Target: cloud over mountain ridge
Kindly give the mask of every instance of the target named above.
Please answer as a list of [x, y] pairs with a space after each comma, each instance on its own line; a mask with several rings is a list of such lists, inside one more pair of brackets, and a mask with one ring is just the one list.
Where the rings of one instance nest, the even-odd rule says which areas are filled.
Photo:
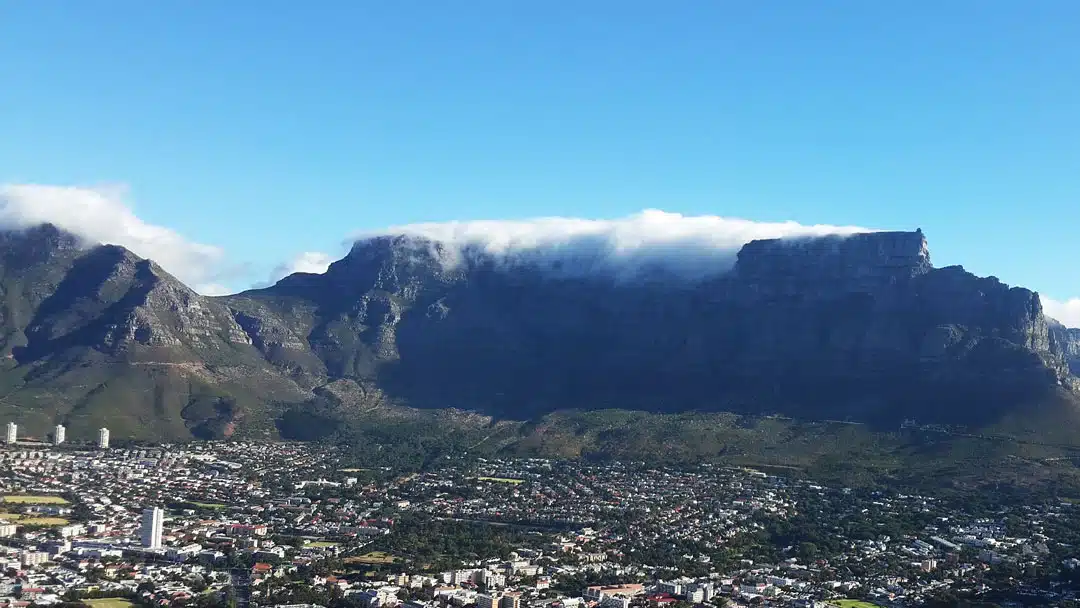
[[[479, 253], [513, 263], [552, 265], [571, 263], [575, 272], [606, 272], [623, 275], [644, 270], [664, 270], [690, 279], [722, 272], [730, 268], [741, 245], [756, 239], [856, 234], [873, 230], [855, 226], [805, 225], [794, 222], [763, 222], [709, 215], [691, 216], [650, 209], [618, 219], [592, 219], [549, 217], [514, 220], [488, 220], [418, 223], [353, 233], [351, 240], [390, 235], [416, 236], [443, 243], [449, 253], [448, 263], [459, 263], [464, 255]], [[156, 262], [201, 293], [212, 296], [233, 292], [248, 285], [264, 286], [268, 283], [238, 272], [243, 266], [230, 262], [223, 247], [194, 241], [169, 228], [148, 223], [134, 214], [125, 187], [86, 187], [33, 184], [0, 184], [0, 228], [20, 229], [49, 222], [82, 238], [89, 244], [117, 244]], [[314, 251], [302, 251], [272, 267], [271, 282], [294, 272], [322, 273], [338, 255]], [[1080, 298], [1058, 299], [1041, 297], [1047, 314], [1070, 327], [1080, 327]]]
[[223, 248], [189, 240], [172, 229], [147, 223], [135, 215], [125, 198], [126, 190], [123, 186], [94, 188], [27, 184], [0, 184], [0, 228], [19, 229], [50, 223], [83, 239], [88, 245], [109, 244], [123, 246], [141, 257], [150, 258], [201, 293], [219, 293], [225, 289], [219, 283], [226, 256]]
[[608, 273], [623, 277], [649, 271], [661, 271], [692, 280], [731, 269], [739, 249], [748, 242], [759, 239], [849, 235], [874, 230], [856, 226], [804, 225], [794, 222], [763, 222], [709, 215], [691, 216], [654, 209], [648, 209], [632, 215], [615, 219], [587, 219], [563, 217], [544, 217], [520, 220], [483, 220], [401, 225], [355, 235], [359, 241], [378, 236], [413, 236], [444, 244], [444, 262], [454, 266], [470, 255], [483, 255], [509, 265], [533, 264], [575, 274]]

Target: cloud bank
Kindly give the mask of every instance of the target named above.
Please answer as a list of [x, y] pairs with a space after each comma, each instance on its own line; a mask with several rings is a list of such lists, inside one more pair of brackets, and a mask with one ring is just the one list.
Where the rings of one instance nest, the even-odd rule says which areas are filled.
[[1057, 300], [1041, 296], [1041, 300], [1045, 314], [1055, 319], [1064, 325], [1071, 328], [1080, 328], [1080, 298], [1073, 298], [1065, 301]]
[[150, 258], [200, 293], [219, 293], [226, 290], [218, 282], [225, 264], [225, 254], [222, 248], [189, 240], [171, 229], [147, 223], [136, 216], [125, 200], [123, 188], [88, 188], [25, 184], [21, 185], [0, 185], [0, 228], [21, 229], [49, 223], [74, 234], [88, 242], [123, 246], [141, 257]]
[[689, 216], [657, 210], [647, 210], [624, 218], [607, 220], [547, 217], [515, 221], [487, 220], [403, 225], [355, 235], [358, 240], [387, 235], [405, 235], [425, 238], [445, 245], [442, 255], [445, 262], [453, 266], [472, 256], [484, 256], [509, 264], [534, 264], [574, 274], [604, 272], [623, 277], [649, 272], [663, 272], [686, 278], [699, 278], [731, 269], [740, 246], [755, 239], [854, 234], [873, 230], [855, 226], [805, 225], [794, 222], [768, 223], [716, 216]]

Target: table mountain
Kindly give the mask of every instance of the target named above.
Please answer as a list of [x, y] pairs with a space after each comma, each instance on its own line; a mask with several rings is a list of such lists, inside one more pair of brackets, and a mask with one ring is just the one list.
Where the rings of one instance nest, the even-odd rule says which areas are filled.
[[295, 275], [270, 288], [227, 298], [227, 303], [267, 357], [311, 385], [344, 378], [375, 387], [391, 399], [417, 406], [476, 409], [504, 417], [529, 417], [555, 409], [608, 407], [665, 411], [696, 409], [781, 413], [810, 418], [831, 417], [892, 423], [904, 418], [951, 423], [983, 423], [1022, 402], [1072, 384], [1064, 345], [1054, 336], [1036, 293], [972, 275], [959, 267], [933, 269], [924, 235], [919, 231], [793, 240], [761, 240], [744, 245], [732, 271], [698, 283], [656, 276], [641, 280], [561, 273], [527, 264], [513, 266], [473, 251], [454, 257], [441, 244], [410, 237], [384, 237], [361, 242], [323, 275]]
[[457, 408], [520, 421], [561, 409], [619, 408], [663, 412], [702, 410], [784, 414], [807, 419], [846, 419], [890, 425], [913, 418], [922, 422], [982, 425], [1075, 389], [1080, 336], [1044, 316], [1037, 293], [971, 275], [959, 267], [933, 268], [922, 231], [752, 242], [742, 248], [732, 269], [692, 281], [662, 272], [588, 273], [571, 260], [560, 265], [508, 260], [415, 237], [389, 236], [363, 240], [324, 274], [294, 274], [267, 288], [219, 298], [200, 297], [154, 264], [114, 245], [89, 247], [47, 226], [1, 236], [2, 343], [8, 366], [0, 374], [3, 413], [39, 431], [58, 420], [86, 430], [103, 423], [137, 435], [158, 437], [213, 436], [264, 429], [284, 411], [286, 434], [303, 434], [302, 425], [331, 424], [335, 418], [288, 417], [292, 404], [324, 404], [346, 417], [351, 408], [396, 404], [420, 408]]

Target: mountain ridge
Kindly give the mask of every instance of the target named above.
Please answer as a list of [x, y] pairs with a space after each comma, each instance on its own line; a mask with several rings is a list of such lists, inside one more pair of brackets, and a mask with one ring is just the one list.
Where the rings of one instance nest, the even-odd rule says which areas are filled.
[[[606, 376], [635, 376], [611, 358], [639, 358], [639, 370], [668, 373], [666, 386], [702, 382], [691, 367], [716, 355], [686, 324], [703, 320], [706, 328], [716, 325], [718, 309], [744, 319], [757, 314], [754, 307], [783, 305], [788, 314], [757, 319], [753, 336], [726, 326], [712, 343], [772, 344], [774, 352], [794, 343], [805, 354], [817, 347], [808, 331], [833, 331], [819, 321], [816, 328], [805, 322], [824, 306], [846, 305], [854, 312], [877, 318], [912, 310], [925, 316], [915, 358], [904, 362], [911, 368], [924, 361], [949, 360], [947, 350], [971, 349], [996, 339], [1037, 355], [1022, 365], [1036, 373], [1044, 365], [1049, 384], [1071, 383], [1063, 353], [1056, 351], [1036, 293], [1020, 288], [1009, 288], [993, 278], [979, 280], [958, 267], [932, 268], [924, 235], [917, 232], [867, 233], [854, 236], [755, 241], [743, 247], [733, 270], [693, 284], [678, 282], [642, 290], [640, 285], [546, 273], [544, 269], [520, 263], [510, 272], [494, 260], [472, 255], [466, 265], [445, 266], [438, 244], [415, 237], [389, 237], [359, 243], [324, 275], [285, 280], [276, 286], [231, 297], [230, 306], [266, 305], [284, 292], [308, 303], [318, 322], [292, 331], [292, 336], [310, 335], [330, 377], [371, 379], [379, 362], [386, 368], [384, 388], [422, 383], [425, 377], [447, 386], [455, 375], [476, 378], [495, 368], [505, 381], [487, 389], [486, 399], [507, 393], [544, 367], [541, 362], [524, 371], [491, 360], [491, 350], [517, 360], [530, 356], [550, 356], [559, 349], [537, 334], [569, 332], [579, 346], [604, 345], [588, 362], [561, 368], [555, 379], [569, 385], [564, 393], [537, 386], [537, 394], [548, 390], [547, 402], [568, 401], [569, 394], [589, 388], [580, 370], [607, 364]], [[887, 359], [890, 343], [912, 341], [910, 327], [873, 322], [832, 337], [836, 340], [878, 339], [883, 345], [863, 344], [862, 357]], [[658, 323], [683, 334], [672, 342], [669, 335], [654, 335], [648, 344], [627, 342], [626, 335]], [[477, 407], [466, 395], [419, 395], [414, 389], [404, 398], [411, 403], [442, 398], [454, 407]], [[729, 351], [726, 366], [769, 365], [768, 354], [742, 348], [740, 361]], [[609, 332], [584, 339], [573, 335], [622, 318], [638, 328], [608, 327]], [[487, 340], [499, 340], [498, 332], [514, 334], [491, 348], [477, 349], [464, 345], [487, 333]], [[594, 403], [572, 403], [576, 406], [618, 405], [610, 390], [591, 394]], [[542, 413], [551, 406], [521, 407], [531, 396], [516, 394], [513, 399], [521, 415]], [[967, 327], [986, 328], [989, 335], [963, 331], [947, 322], [951, 317]], [[327, 293], [352, 293], [327, 308], [322, 302]], [[451, 361], [487, 363], [457, 371]], [[640, 357], [645, 351], [665, 349], [669, 357]], [[546, 325], [521, 328], [540, 315]], [[545, 315], [543, 308], [561, 307], [562, 315]], [[731, 378], [741, 382], [755, 374], [735, 372]], [[672, 370], [671, 360], [680, 356], [685, 364]], [[440, 323], [457, 314], [458, 325]], [[366, 338], [350, 345], [348, 338], [354, 335]], [[745, 401], [761, 401], [752, 390]], [[785, 323], [789, 325], [775, 336], [770, 334]], [[657, 406], [635, 403], [630, 409]], [[498, 413], [496, 404], [483, 411]], [[584, 321], [590, 308], [595, 318]], [[798, 368], [781, 372], [790, 377]]]
[[138, 437], [170, 438], [289, 434], [280, 422], [285, 411], [320, 403], [341, 410], [397, 405], [421, 408], [451, 408], [522, 421], [563, 409], [625, 408], [659, 412], [699, 411], [774, 412], [809, 419], [848, 419], [888, 426], [909, 419], [982, 426], [1061, 391], [1075, 391], [1080, 360], [1080, 330], [1069, 330], [1045, 316], [1037, 293], [975, 276], [958, 267], [933, 268], [922, 230], [752, 241], [741, 248], [731, 269], [689, 282], [658, 271], [627, 276], [593, 275], [526, 261], [510, 265], [477, 249], [463, 252], [421, 237], [389, 236], [360, 241], [322, 275], [295, 273], [268, 287], [219, 298], [200, 296], [153, 263], [114, 245], [89, 246], [49, 225], [26, 230], [0, 232], [3, 349], [7, 359], [0, 373], [0, 412], [39, 434], [58, 421], [87, 429], [103, 424]]

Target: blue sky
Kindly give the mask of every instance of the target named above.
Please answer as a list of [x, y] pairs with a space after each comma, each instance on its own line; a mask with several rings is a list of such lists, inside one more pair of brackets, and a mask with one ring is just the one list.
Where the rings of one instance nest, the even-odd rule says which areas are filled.
[[332, 251], [352, 232], [415, 222], [562, 216], [617, 219], [650, 207], [678, 213], [902, 229], [924, 228], [937, 264], [958, 263], [1064, 300], [1080, 293], [1080, 1], [956, 0], [885, 2], [854, 0], [606, 1], [463, 0], [458, 2], [287, 0], [203, 2], [123, 0], [0, 0], [0, 183], [90, 186], [126, 184], [126, 197], [141, 220], [226, 249], [228, 262], [245, 268], [232, 282], [263, 279], [275, 265], [301, 252]]

